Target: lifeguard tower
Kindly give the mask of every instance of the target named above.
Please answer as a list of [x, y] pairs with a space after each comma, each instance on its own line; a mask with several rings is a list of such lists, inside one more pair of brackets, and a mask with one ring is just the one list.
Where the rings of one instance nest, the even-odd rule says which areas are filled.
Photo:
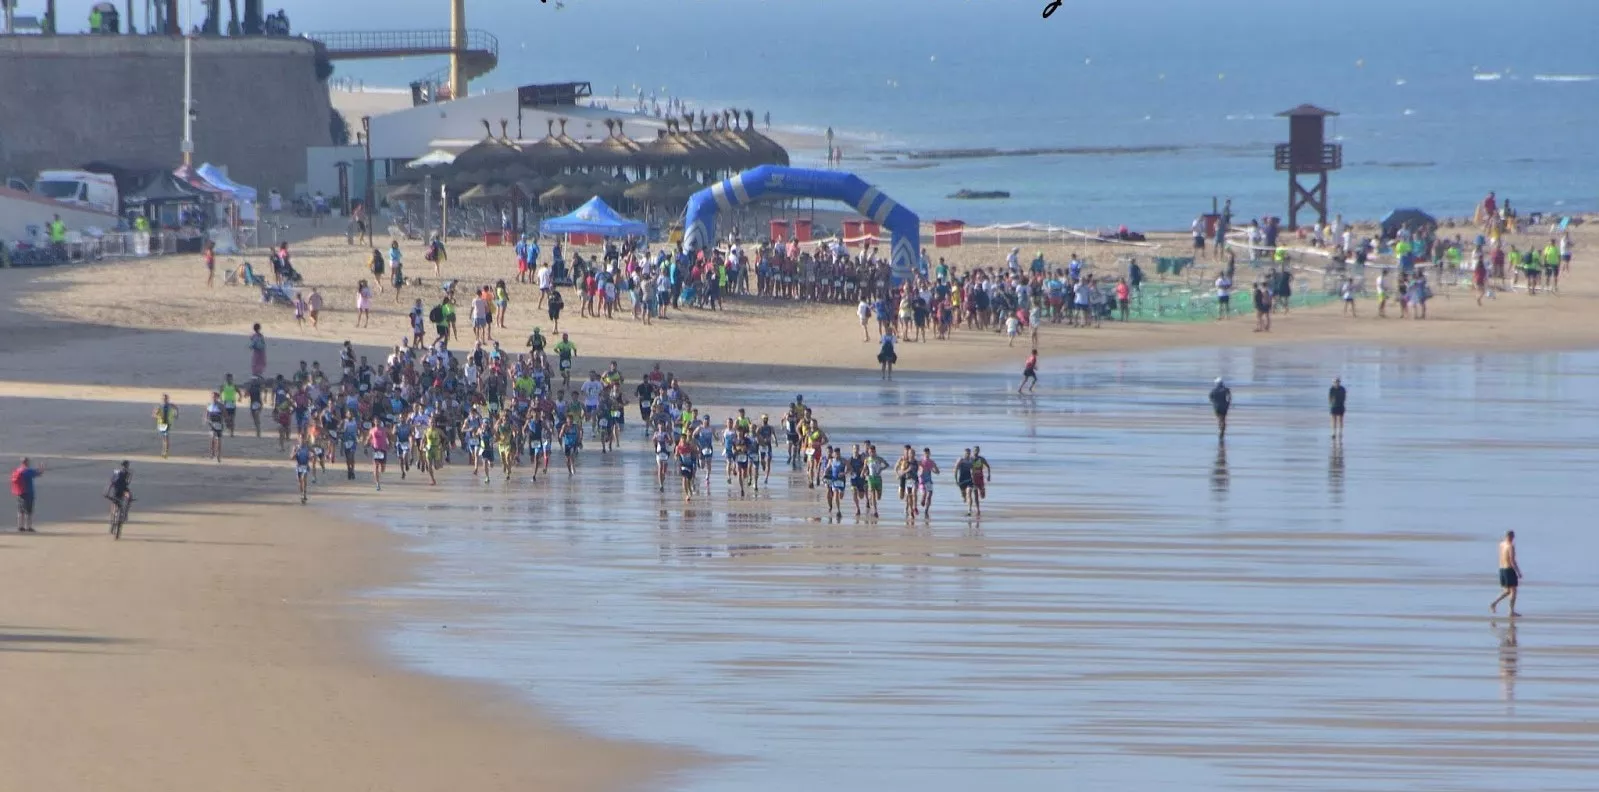
[[[1342, 168], [1342, 147], [1338, 144], [1325, 142], [1325, 119], [1330, 116], [1338, 116], [1338, 112], [1304, 104], [1276, 115], [1289, 119], [1290, 129], [1289, 142], [1275, 146], [1275, 170], [1288, 172], [1289, 188], [1288, 229], [1297, 229], [1297, 215], [1300, 209], [1308, 207], [1318, 213], [1319, 223], [1326, 224], [1328, 214], [1328, 173]], [[1307, 187], [1300, 180], [1301, 175], [1316, 177], [1314, 183]]]

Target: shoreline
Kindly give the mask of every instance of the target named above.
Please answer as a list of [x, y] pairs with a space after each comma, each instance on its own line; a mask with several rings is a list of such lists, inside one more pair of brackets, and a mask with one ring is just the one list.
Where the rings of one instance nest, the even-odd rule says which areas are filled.
[[[148, 418], [151, 388], [110, 385], [101, 377], [178, 380], [162, 367], [213, 366], [236, 350], [206, 334], [155, 335], [56, 323], [11, 310], [0, 325], [18, 343], [0, 354], [0, 450], [12, 460], [26, 454], [41, 466], [37, 535], [0, 534], [0, 573], [8, 581], [9, 609], [0, 633], [0, 666], [29, 684], [17, 688], [0, 711], [0, 758], [16, 788], [214, 789], [257, 790], [362, 788], [424, 792], [447, 788], [494, 790], [629, 790], [692, 766], [701, 760], [680, 749], [593, 737], [518, 700], [512, 707], [498, 685], [424, 674], [401, 663], [382, 643], [399, 621], [448, 623], [447, 613], [408, 613], [373, 592], [405, 583], [419, 572], [404, 538], [387, 529], [288, 502], [293, 480], [272, 440], [237, 440], [222, 465], [196, 458], [205, 445], [196, 410], [186, 409], [174, 431], [174, 457], [162, 461]], [[121, 542], [107, 538], [98, 493], [110, 468], [121, 458], [132, 459], [137, 503]], [[37, 273], [6, 271], [0, 277], [9, 285]], [[162, 386], [177, 398], [196, 391]]]
[[[622, 789], [703, 762], [685, 750], [585, 736], [498, 687], [419, 672], [373, 640], [398, 617], [406, 624], [448, 623], [451, 608], [410, 610], [373, 593], [420, 575], [397, 532], [328, 515], [320, 503], [357, 509], [376, 496], [359, 488], [328, 487], [309, 511], [282, 502], [293, 481], [272, 440], [229, 443], [248, 452], [222, 466], [194, 458], [204, 446], [196, 403], [226, 371], [247, 371], [243, 338], [251, 321], [262, 321], [270, 346], [270, 371], [291, 371], [296, 360], [337, 361], [337, 343], [348, 338], [378, 358], [400, 333], [411, 298], [435, 299], [435, 279], [412, 243], [405, 254], [429, 286], [376, 297], [371, 328], [354, 328], [347, 292], [365, 273], [363, 249], [326, 236], [293, 243], [297, 267], [329, 297], [322, 328], [313, 332], [245, 288], [204, 286], [195, 256], [0, 271], [12, 308], [0, 321], [11, 343], [0, 355], [0, 451], [67, 460], [41, 478], [41, 537], [0, 536], [0, 567], [26, 595], [14, 603], [9, 639], [0, 660], [29, 674], [33, 688], [12, 698], [0, 756], [35, 788], [59, 788], [74, 755], [97, 755], [93, 770], [132, 790], [173, 788], [168, 772], [190, 773], [180, 785], [248, 790], [361, 785], [385, 789], [434, 789], [445, 783], [477, 789]], [[1199, 347], [1402, 346], [1518, 352], [1599, 347], [1599, 283], [1583, 257], [1599, 228], [1581, 227], [1577, 262], [1558, 297], [1505, 294], [1479, 310], [1461, 290], [1436, 302], [1434, 320], [1343, 319], [1336, 304], [1279, 316], [1273, 333], [1251, 333], [1249, 318], [1224, 322], [1109, 324], [1094, 331], [1045, 326], [1040, 345], [1048, 375], [1086, 364], [1096, 356]], [[690, 385], [775, 389], [781, 403], [794, 391], [874, 381], [876, 345], [863, 337], [851, 306], [738, 300], [725, 312], [684, 311], [651, 327], [620, 319], [566, 319], [584, 369], [616, 359], [633, 375], [659, 360]], [[998, 374], [1027, 351], [990, 334], [958, 329], [950, 341], [904, 344], [899, 349], [904, 380], [950, 372]], [[91, 491], [118, 458], [134, 459], [140, 504], [122, 543], [104, 538]], [[457, 242], [445, 277], [487, 282], [512, 275], [508, 250]], [[173, 461], [156, 458], [148, 415], [153, 394], [177, 396], [182, 410]], [[530, 288], [514, 286], [510, 329], [500, 333], [514, 351], [530, 325], [549, 325], [529, 304]], [[973, 245], [940, 250], [963, 268], [1001, 264], [1004, 252]], [[294, 756], [296, 765], [258, 771], [266, 756]], [[163, 735], [144, 735], [139, 718], [161, 720]], [[406, 504], [423, 501], [422, 490], [394, 486]], [[1082, 244], [1045, 244], [1052, 261]]]

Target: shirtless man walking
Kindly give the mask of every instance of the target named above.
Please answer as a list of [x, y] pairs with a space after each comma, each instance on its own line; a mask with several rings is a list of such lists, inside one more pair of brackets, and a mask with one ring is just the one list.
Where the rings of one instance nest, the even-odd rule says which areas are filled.
[[1490, 605], [1491, 612], [1497, 612], [1497, 605], [1508, 597], [1510, 616], [1515, 617], [1520, 615], [1516, 610], [1517, 591], [1522, 574], [1517, 561], [1514, 543], [1515, 534], [1512, 530], [1506, 532], [1505, 536], [1498, 548], [1499, 572], [1499, 581], [1503, 591]]

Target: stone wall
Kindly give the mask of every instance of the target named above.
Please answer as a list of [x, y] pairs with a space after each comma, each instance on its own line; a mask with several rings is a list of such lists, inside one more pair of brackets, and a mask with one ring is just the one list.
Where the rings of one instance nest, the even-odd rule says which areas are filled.
[[[61, 36], [0, 36], [0, 176], [15, 175], [30, 179], [40, 170], [75, 168], [92, 161], [173, 166], [181, 165], [183, 75], [183, 41], [178, 37], [65, 35]], [[317, 43], [283, 36], [240, 38], [197, 38], [193, 44], [195, 165], [206, 162], [228, 167], [232, 179], [265, 191], [274, 187], [286, 193], [305, 180], [306, 147], [330, 144], [330, 105], [326, 84], [316, 78]]]

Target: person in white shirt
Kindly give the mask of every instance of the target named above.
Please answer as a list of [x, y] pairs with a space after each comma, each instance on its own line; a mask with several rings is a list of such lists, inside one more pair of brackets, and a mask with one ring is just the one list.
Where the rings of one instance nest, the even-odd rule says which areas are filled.
[[870, 304], [864, 296], [860, 299], [857, 309], [858, 318], [863, 330], [863, 342], [870, 343], [870, 335], [868, 327], [872, 313], [872, 308]]
[[281, 215], [282, 211], [282, 196], [275, 188], [269, 192], [268, 205], [269, 212], [274, 216]]
[[488, 303], [482, 293], [478, 293], [471, 302], [470, 315], [475, 338], [480, 342], [486, 339], [488, 328]]
[[1224, 273], [1216, 279], [1215, 286], [1218, 304], [1218, 320], [1224, 319], [1230, 315], [1230, 301], [1232, 282]]
[[546, 264], [541, 264], [536, 271], [535, 278], [540, 294], [537, 307], [542, 308], [545, 304], [547, 298], [553, 286], [553, 274], [550, 265]]

